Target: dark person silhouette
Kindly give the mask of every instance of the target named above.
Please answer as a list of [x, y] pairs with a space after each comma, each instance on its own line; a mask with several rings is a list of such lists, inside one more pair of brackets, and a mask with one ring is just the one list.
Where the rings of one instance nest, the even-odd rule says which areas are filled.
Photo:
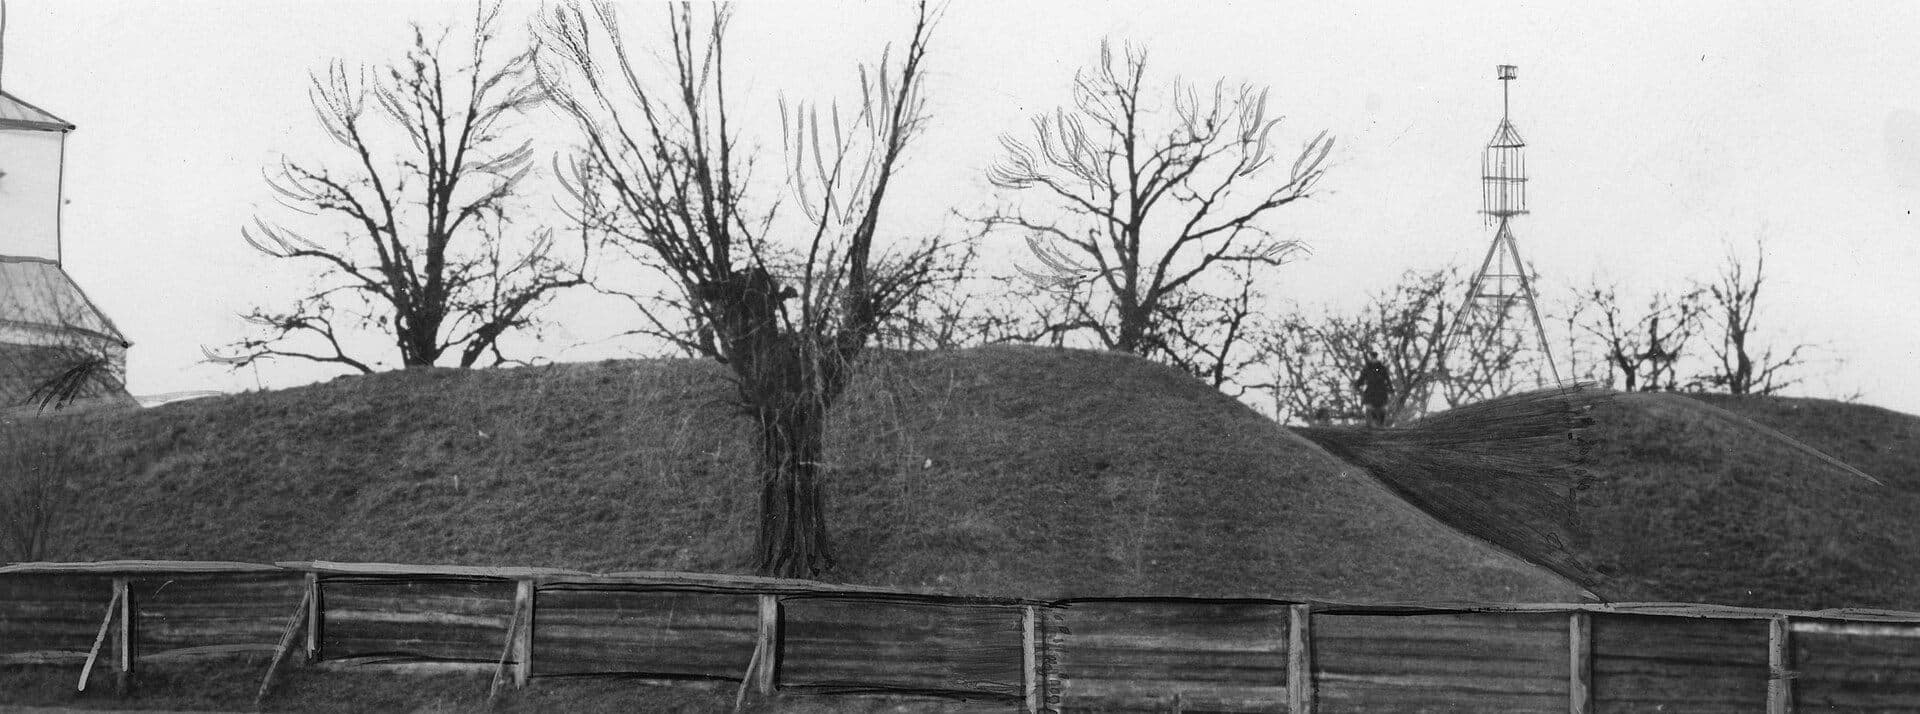
[[1361, 399], [1368, 425], [1374, 427], [1385, 427], [1387, 422], [1387, 405], [1394, 390], [1390, 374], [1387, 367], [1379, 361], [1377, 353], [1370, 349], [1365, 352], [1365, 362], [1359, 375], [1353, 382], [1353, 386], [1361, 390]]

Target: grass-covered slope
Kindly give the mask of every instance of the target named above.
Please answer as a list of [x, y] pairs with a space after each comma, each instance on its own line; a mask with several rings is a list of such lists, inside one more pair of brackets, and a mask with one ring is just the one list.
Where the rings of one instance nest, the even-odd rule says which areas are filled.
[[1299, 429], [1299, 433], [1368, 471], [1407, 502], [1463, 530], [1581, 583], [1590, 582], [1593, 575], [1579, 552], [1580, 538], [1574, 528], [1574, 495], [1586, 479], [1583, 456], [1592, 448], [1592, 406], [1607, 396], [1591, 389], [1575, 387], [1537, 391], [1494, 399], [1435, 414], [1399, 428], [1315, 427]]
[[[1850, 606], [1920, 609], [1920, 443], [1920, 419], [1876, 408], [1818, 400], [1625, 394], [1595, 415], [1601, 434], [1590, 486], [1576, 498], [1588, 556], [1600, 577], [1595, 590], [1617, 599], [1669, 599], [1808, 608]], [[1883, 487], [1825, 464], [1745, 424], [1702, 407], [1703, 403], [1730, 410], [1843, 460], [1886, 482]]]
[[[1450, 529], [1390, 495], [1378, 484], [1221, 394], [1168, 369], [1127, 356], [1069, 350], [990, 348], [883, 361], [871, 366], [835, 415], [828, 452], [830, 520], [840, 564], [835, 579], [959, 592], [1053, 596], [1138, 595], [1287, 595], [1365, 601], [1424, 599], [1566, 600], [1579, 596], [1571, 583]], [[595, 570], [666, 569], [745, 572], [757, 497], [746, 424], [727, 402], [731, 388], [717, 365], [683, 361], [632, 361], [487, 371], [419, 370], [350, 378], [302, 388], [68, 417], [91, 468], [70, 482], [48, 559], [180, 558], [264, 561], [304, 559], [561, 566]]]
[[[1395, 451], [1406, 439], [1347, 435], [1362, 446], [1352, 457], [1437, 517], [1573, 577], [1606, 599], [1618, 601], [1695, 601], [1792, 608], [1869, 607], [1920, 609], [1920, 428], [1920, 418], [1880, 409], [1821, 400], [1631, 393], [1595, 400], [1585, 439], [1592, 447], [1579, 482], [1546, 469], [1514, 478], [1513, 469], [1459, 468], [1467, 460], [1445, 457], [1458, 449], [1444, 444], [1412, 456]], [[1837, 458], [1885, 482], [1883, 486], [1806, 453], [1781, 435]], [[1436, 498], [1457, 492], [1471, 498]]]

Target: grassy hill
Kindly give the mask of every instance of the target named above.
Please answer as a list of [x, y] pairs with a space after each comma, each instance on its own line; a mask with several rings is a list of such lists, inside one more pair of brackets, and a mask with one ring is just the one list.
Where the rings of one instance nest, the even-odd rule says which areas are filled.
[[[1920, 459], [1920, 418], [1881, 409], [1821, 400], [1699, 395], [1628, 393], [1597, 399], [1586, 435], [1591, 451], [1581, 472], [1512, 469], [1464, 458], [1459, 446], [1419, 439], [1422, 429], [1307, 433], [1334, 444], [1424, 511], [1582, 582], [1603, 598], [1618, 601], [1697, 601], [1791, 608], [1864, 607], [1920, 609]], [[1803, 452], [1768, 429], [1838, 458], [1886, 482], [1883, 486]]]
[[[829, 437], [829, 515], [842, 580], [958, 592], [1058, 597], [1108, 595], [1292, 596], [1342, 600], [1569, 600], [1581, 594], [1571, 582], [1446, 527], [1355, 470], [1234, 401], [1174, 371], [1129, 356], [1070, 350], [999, 347], [876, 361], [838, 409]], [[129, 411], [86, 413], [17, 427], [63, 433], [86, 468], [65, 484], [47, 559], [148, 558], [270, 560], [312, 559], [744, 572], [752, 538], [756, 495], [746, 421], [731, 410], [724, 370], [705, 362], [655, 360], [480, 371], [412, 370]]]
[[[1857, 606], [1920, 609], [1920, 443], [1920, 419], [1882, 409], [1821, 400], [1632, 394], [1622, 395], [1597, 416], [1605, 436], [1596, 454], [1593, 483], [1578, 496], [1577, 510], [1588, 539], [1584, 550], [1600, 577], [1595, 589], [1618, 599], [1693, 599], [1737, 604], [1803, 607]], [[1887, 484], [1878, 486], [1792, 449], [1699, 404], [1722, 408], [1777, 430], [1868, 472]]]

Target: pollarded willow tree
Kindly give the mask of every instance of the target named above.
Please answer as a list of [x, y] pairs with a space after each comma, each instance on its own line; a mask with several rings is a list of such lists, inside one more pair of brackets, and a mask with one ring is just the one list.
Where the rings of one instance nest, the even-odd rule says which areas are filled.
[[1108, 349], [1161, 357], [1178, 364], [1235, 364], [1240, 359], [1230, 355], [1243, 334], [1234, 330], [1172, 330], [1169, 326], [1230, 319], [1236, 299], [1202, 300], [1195, 296], [1222, 291], [1215, 285], [1226, 267], [1261, 268], [1281, 265], [1302, 247], [1298, 241], [1278, 237], [1262, 224], [1275, 210], [1308, 196], [1322, 175], [1334, 141], [1322, 131], [1296, 152], [1279, 153], [1275, 136], [1281, 118], [1269, 114], [1268, 91], [1251, 85], [1201, 87], [1175, 80], [1162, 97], [1145, 87], [1146, 53], [1129, 47], [1118, 56], [1103, 41], [1098, 63], [1075, 74], [1072, 105], [1034, 118], [1031, 138], [1002, 137], [1007, 155], [989, 169], [989, 179], [1012, 204], [983, 219], [989, 228], [1022, 233], [1039, 265], [1025, 272], [1050, 287], [1066, 308], [1043, 331], [1087, 333]]
[[[738, 387], [738, 398], [756, 425], [762, 494], [756, 559], [761, 573], [810, 578], [832, 567], [821, 473], [826, 415], [844, 391], [855, 362], [886, 320], [928, 279], [941, 247], [929, 241], [890, 251], [878, 242], [881, 211], [908, 146], [926, 122], [922, 90], [931, 16], [922, 3], [905, 48], [859, 70], [860, 103], [843, 112], [839, 105], [782, 105], [783, 181], [757, 181], [727, 94], [729, 7], [683, 4], [669, 8], [659, 64], [630, 43], [611, 4], [561, 5], [547, 14], [537, 30], [537, 72], [550, 97], [579, 128], [582, 147], [563, 173], [577, 203], [578, 219], [673, 284], [644, 319], [685, 347], [727, 364]], [[692, 321], [692, 331], [673, 329], [678, 318]]]
[[432, 34], [415, 25], [413, 45], [403, 60], [372, 70], [350, 71], [342, 61], [313, 77], [310, 94], [318, 119], [343, 161], [283, 161], [267, 180], [281, 205], [306, 217], [277, 222], [259, 218], [242, 233], [251, 246], [271, 257], [308, 262], [321, 270], [319, 287], [284, 309], [256, 308], [244, 317], [258, 331], [213, 358], [239, 366], [263, 359], [294, 358], [372, 372], [383, 360], [353, 346], [352, 332], [373, 331], [391, 342], [402, 366], [432, 366], [451, 353], [460, 367], [511, 362], [498, 347], [501, 336], [534, 325], [537, 311], [561, 290], [585, 284], [586, 249], [565, 257], [551, 230], [526, 226], [528, 209], [517, 200], [536, 158], [530, 140], [515, 129], [515, 118], [543, 99], [530, 75], [530, 54], [504, 55], [497, 50], [499, 3], [478, 6], [471, 37], [449, 49], [449, 33]]

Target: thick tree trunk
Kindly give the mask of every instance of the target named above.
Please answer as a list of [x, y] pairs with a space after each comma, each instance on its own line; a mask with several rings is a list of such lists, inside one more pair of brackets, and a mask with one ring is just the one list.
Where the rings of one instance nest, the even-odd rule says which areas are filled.
[[825, 518], [825, 497], [819, 466], [824, 446], [824, 411], [811, 400], [801, 398], [798, 404], [787, 404], [760, 411], [756, 418], [762, 486], [760, 531], [757, 539], [758, 569], [763, 575], [779, 577], [816, 578], [832, 567]]
[[707, 287], [704, 298], [721, 308], [722, 318], [716, 321], [726, 347], [727, 361], [738, 381], [739, 397], [755, 421], [761, 491], [760, 524], [756, 547], [758, 573], [766, 576], [816, 578], [832, 567], [825, 517], [825, 499], [821, 467], [826, 412], [839, 393], [841, 365], [802, 341], [809, 337], [784, 334], [778, 317], [779, 303], [789, 297], [764, 270], [736, 272], [731, 280]]

